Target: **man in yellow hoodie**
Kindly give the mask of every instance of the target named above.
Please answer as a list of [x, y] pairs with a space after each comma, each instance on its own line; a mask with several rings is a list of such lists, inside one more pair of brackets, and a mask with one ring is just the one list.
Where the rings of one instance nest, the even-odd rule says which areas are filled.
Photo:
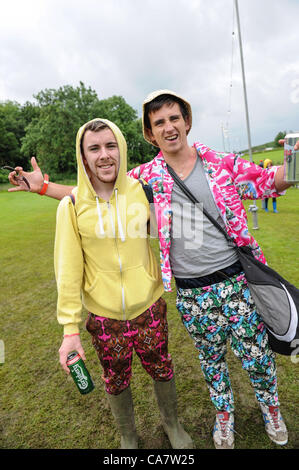
[[86, 325], [103, 368], [106, 393], [116, 422], [121, 434], [121, 448], [138, 448], [130, 386], [132, 355], [134, 349], [141, 360], [142, 365], [152, 378], [164, 428], [173, 448], [192, 448], [192, 441], [177, 419], [176, 396], [172, 362], [168, 349], [166, 302], [161, 297], [164, 291], [160, 271], [147, 236], [147, 225], [150, 213], [149, 205], [140, 181], [127, 177], [127, 152], [126, 141], [117, 126], [108, 120], [95, 119], [82, 126], [77, 133], [76, 148], [78, 171], [78, 184], [71, 197], [64, 197], [58, 205], [54, 257], [58, 293], [57, 310], [58, 322], [64, 326], [64, 337], [59, 352], [61, 365], [65, 371], [69, 372], [66, 362], [69, 353], [75, 349], [85, 359], [84, 351], [80, 341], [79, 326], [81, 319], [82, 304], [89, 311]]

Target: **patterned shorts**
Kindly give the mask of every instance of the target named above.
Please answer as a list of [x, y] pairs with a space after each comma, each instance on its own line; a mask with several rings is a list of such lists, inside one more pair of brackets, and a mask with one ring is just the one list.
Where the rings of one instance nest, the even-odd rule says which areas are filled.
[[173, 369], [171, 356], [168, 353], [168, 335], [167, 312], [167, 305], [164, 299], [161, 298], [142, 314], [133, 320], [125, 321], [117, 320], [99, 316], [89, 313], [86, 324], [86, 328], [92, 337], [92, 343], [95, 348], [103, 369], [103, 378], [108, 393], [116, 395], [120, 393], [129, 386], [132, 373], [132, 368], [133, 350], [135, 350], [144, 368], [155, 381], [169, 381], [173, 376]]

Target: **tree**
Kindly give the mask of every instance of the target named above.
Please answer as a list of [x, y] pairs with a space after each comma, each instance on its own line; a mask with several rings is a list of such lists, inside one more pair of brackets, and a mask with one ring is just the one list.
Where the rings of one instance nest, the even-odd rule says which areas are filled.
[[119, 96], [113, 96], [98, 103], [98, 117], [104, 117], [115, 123], [121, 130], [127, 142], [128, 152], [128, 167], [132, 167], [149, 160], [154, 157], [156, 153], [156, 149], [144, 140], [142, 133], [142, 120], [137, 118], [137, 113], [131, 106], [127, 104], [123, 97]]
[[15, 166], [19, 165], [26, 166], [27, 162], [26, 160], [20, 151], [22, 137], [25, 135], [25, 129], [28, 122], [26, 113], [28, 110], [26, 105], [22, 106], [14, 101], [6, 101], [1, 103], [0, 104], [0, 166], [6, 165]]
[[80, 87], [74, 88], [68, 85], [55, 89], [47, 89], [34, 96], [40, 109], [38, 117], [34, 118], [26, 129], [26, 135], [22, 142], [22, 153], [28, 157], [33, 155], [37, 156], [39, 163], [45, 172], [49, 172], [60, 175], [64, 173], [70, 174], [76, 172], [75, 143], [76, 134], [80, 126], [88, 120], [94, 115], [94, 109], [98, 102], [97, 94], [90, 88], [86, 88], [84, 84], [80, 81]]
[[26, 134], [22, 141], [21, 153], [28, 159], [33, 155], [37, 157], [38, 161], [44, 172], [51, 173], [52, 179], [56, 175], [69, 174], [75, 174], [77, 170], [75, 143], [77, 131], [85, 122], [95, 118], [106, 118], [118, 125], [124, 134], [128, 144], [128, 158], [133, 162], [143, 162], [146, 154], [152, 153], [152, 147], [143, 140], [141, 129], [141, 122], [137, 118], [137, 112], [120, 96], [113, 96], [107, 99], [99, 100], [96, 92], [90, 88], [86, 88], [81, 81], [79, 87], [75, 88], [68, 85], [55, 89], [47, 89], [38, 93], [35, 97], [39, 111], [38, 115], [35, 115], [26, 129]]
[[276, 147], [280, 147], [279, 140], [284, 139], [286, 134], [287, 134], [287, 131], [283, 131], [279, 132], [276, 136], [274, 140], [275, 146]]
[[128, 151], [128, 167], [131, 168], [146, 162], [152, 159], [157, 153], [157, 148], [151, 145], [143, 138], [142, 129], [142, 119], [137, 119], [128, 124], [123, 130], [124, 135], [127, 141]]
[[94, 111], [98, 113], [95, 117], [99, 117], [106, 118], [113, 122], [121, 128], [123, 126], [127, 123], [131, 122], [137, 119], [137, 112], [128, 104], [126, 102], [123, 97], [115, 95], [111, 97], [100, 101], [95, 105]]

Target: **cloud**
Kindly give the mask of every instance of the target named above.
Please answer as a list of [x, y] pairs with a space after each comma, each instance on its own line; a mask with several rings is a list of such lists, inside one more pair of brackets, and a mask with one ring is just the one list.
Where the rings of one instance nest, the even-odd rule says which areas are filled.
[[[81, 81], [96, 90], [100, 99], [119, 94], [141, 114], [141, 101], [151, 90], [162, 88], [174, 89], [192, 102], [194, 118], [191, 139], [203, 141], [212, 147], [223, 149], [222, 123], [229, 124], [229, 144], [243, 148], [247, 146], [245, 114], [236, 19], [232, 0], [111, 0], [91, 0], [85, 4], [77, 0], [25, 0], [2, 4], [0, 31], [1, 50], [0, 55], [0, 100], [10, 99], [22, 102], [33, 99], [33, 95], [45, 88], [55, 88], [67, 84], [75, 86]], [[299, 6], [296, 0], [239, 0], [241, 24], [252, 140], [254, 145], [272, 140], [279, 130], [299, 128], [296, 98], [296, 81], [299, 77], [299, 60], [297, 51], [299, 35], [293, 19], [298, 17]]]

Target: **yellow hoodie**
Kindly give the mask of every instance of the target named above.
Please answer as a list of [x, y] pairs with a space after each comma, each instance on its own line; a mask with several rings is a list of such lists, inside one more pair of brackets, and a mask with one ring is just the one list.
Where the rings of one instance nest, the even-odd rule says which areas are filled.
[[75, 206], [69, 196], [62, 199], [57, 210], [56, 230], [54, 254], [54, 263], [58, 294], [57, 307], [58, 322], [64, 326], [64, 334], [78, 333], [81, 320], [82, 304], [89, 311], [97, 315], [120, 320], [129, 320], [135, 318], [152, 305], [164, 293], [160, 270], [147, 238], [147, 224], [150, 214], [149, 205], [140, 182], [127, 176], [127, 148], [125, 139], [118, 127], [108, 120], [99, 119], [110, 127], [117, 140], [120, 154], [120, 165], [112, 196], [108, 202], [100, 198], [96, 193], [86, 173], [80, 150], [81, 136], [88, 122], [78, 130], [76, 142], [76, 151], [78, 170], [78, 185], [73, 191], [75, 198]]

